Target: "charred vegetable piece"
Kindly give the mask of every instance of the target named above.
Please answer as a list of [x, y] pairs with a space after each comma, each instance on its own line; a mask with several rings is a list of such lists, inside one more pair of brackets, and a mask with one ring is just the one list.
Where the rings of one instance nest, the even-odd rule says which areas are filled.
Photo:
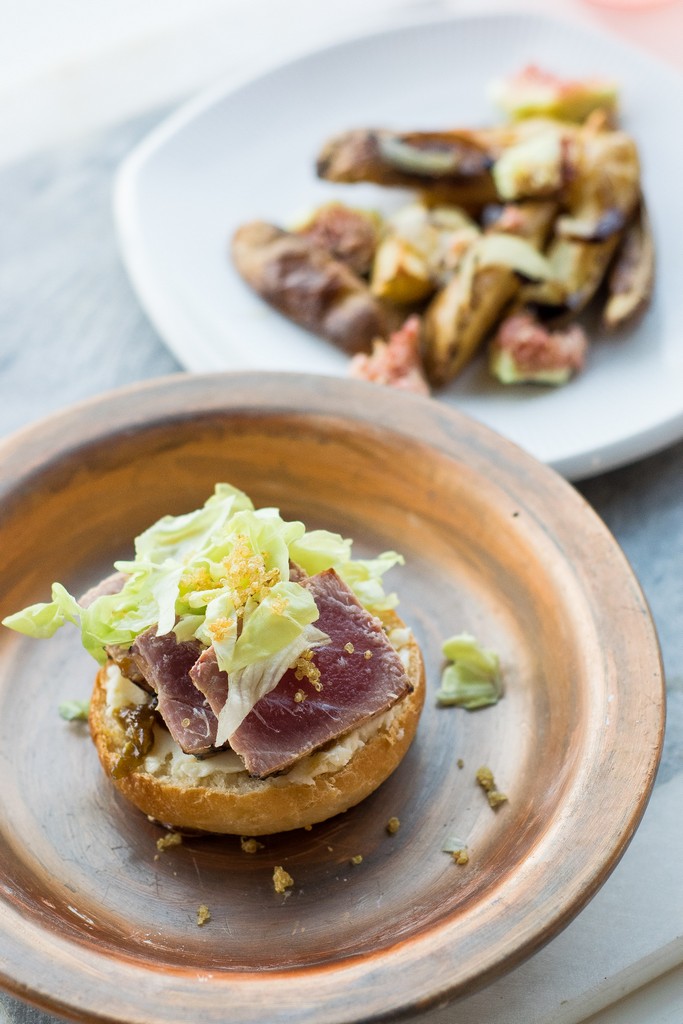
[[357, 379], [362, 379], [425, 395], [429, 395], [429, 387], [423, 372], [420, 354], [420, 342], [421, 326], [419, 317], [413, 314], [400, 329], [392, 334], [387, 342], [380, 340], [375, 341], [371, 355], [359, 354], [352, 359], [350, 367], [350, 375]]
[[428, 264], [424, 254], [411, 245], [407, 240], [396, 235], [389, 235], [379, 243], [373, 267], [370, 285], [372, 293], [380, 298], [399, 305], [413, 304], [429, 296], [435, 289], [435, 285], [430, 275]]
[[510, 203], [488, 207], [484, 211], [483, 222], [487, 233], [510, 234], [527, 240], [533, 244], [539, 251], [543, 250], [551, 232], [558, 208], [557, 202], [553, 200], [539, 200]]
[[386, 164], [400, 171], [436, 179], [444, 177], [470, 178], [479, 176], [491, 168], [492, 158], [485, 144], [484, 136], [478, 139], [476, 133], [471, 131], [455, 132], [414, 132], [401, 135], [385, 132], [377, 133], [378, 150]]
[[445, 384], [456, 376], [472, 358], [508, 303], [513, 299], [518, 287], [518, 279], [513, 270], [506, 267], [488, 266], [469, 273], [463, 272], [456, 274], [446, 287], [437, 295], [425, 313], [425, 365], [429, 380], [436, 386]]
[[445, 283], [456, 268], [469, 245], [479, 234], [479, 229], [466, 213], [457, 207], [431, 206], [417, 202], [401, 208], [386, 222], [384, 234], [377, 249], [371, 280], [371, 290], [379, 297], [400, 305], [418, 301], [431, 295], [441, 283]]
[[567, 189], [568, 214], [558, 219], [556, 239], [550, 245], [548, 256], [553, 269], [553, 280], [524, 289], [522, 302], [564, 308], [573, 313], [580, 312], [594, 296], [602, 281], [620, 240], [624, 226], [631, 218], [639, 200], [640, 169], [636, 145], [624, 132], [607, 131], [597, 122], [585, 127], [577, 137], [574, 153], [576, 172]]
[[655, 259], [654, 241], [648, 216], [642, 200], [638, 214], [627, 230], [610, 273], [608, 284], [609, 297], [603, 312], [602, 319], [603, 325], [610, 330], [621, 326], [639, 316], [648, 305], [651, 298], [654, 281]]
[[497, 193], [503, 200], [518, 200], [528, 198], [540, 198], [560, 195], [567, 183], [569, 170], [566, 157], [568, 140], [566, 128], [555, 122], [548, 122], [541, 130], [505, 149], [495, 163], [492, 171]]
[[492, 375], [504, 384], [528, 382], [532, 383], [558, 385], [566, 383], [574, 374], [583, 368], [588, 344], [585, 333], [579, 325], [573, 325], [562, 331], [550, 331], [527, 311], [506, 318], [500, 326], [490, 348], [489, 357], [489, 367]]
[[317, 175], [327, 180], [346, 183], [369, 182], [382, 185], [417, 189], [428, 193], [432, 200], [477, 208], [495, 199], [496, 195], [490, 168], [501, 147], [500, 132], [417, 132], [398, 134], [383, 130], [358, 129], [334, 137], [325, 144], [317, 160]]
[[339, 202], [331, 202], [316, 209], [304, 223], [297, 228], [296, 234], [306, 238], [338, 260], [345, 264], [355, 273], [362, 277], [366, 276], [370, 273], [379, 237], [380, 217], [368, 212], [351, 208]]
[[549, 248], [548, 257], [552, 272], [551, 278], [538, 284], [531, 284], [524, 287], [519, 295], [521, 303], [548, 307], [573, 314], [580, 313], [594, 296], [602, 281], [619, 242], [619, 236], [615, 235], [603, 242], [593, 243], [556, 239]]
[[237, 230], [232, 241], [232, 254], [235, 266], [245, 281], [258, 295], [281, 313], [301, 326], [325, 338], [351, 354], [369, 348], [373, 340], [387, 333], [387, 319], [384, 309], [370, 293], [364, 281], [344, 264], [331, 256], [308, 238], [287, 232], [266, 222], [255, 221], [247, 224]]
[[520, 204], [506, 207], [494, 222], [489, 233], [474, 243], [464, 259], [460, 268], [432, 301], [425, 314], [424, 327], [425, 363], [428, 377], [433, 384], [443, 384], [454, 378], [472, 358], [520, 288], [520, 274], [533, 279], [550, 277], [550, 268], [536, 246], [541, 246], [549, 229], [555, 209], [554, 202]]
[[615, 116], [618, 103], [618, 87], [614, 81], [593, 77], [575, 80], [561, 78], [534, 65], [528, 65], [517, 74], [493, 82], [490, 91], [494, 101], [510, 118], [524, 118], [541, 115], [580, 123], [594, 110], [603, 109]]

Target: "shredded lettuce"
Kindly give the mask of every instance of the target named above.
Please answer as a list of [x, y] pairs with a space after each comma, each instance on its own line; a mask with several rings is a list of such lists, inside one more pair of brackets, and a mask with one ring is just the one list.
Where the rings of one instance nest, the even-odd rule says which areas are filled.
[[442, 705], [455, 705], [472, 710], [497, 703], [503, 692], [503, 686], [498, 657], [493, 651], [482, 648], [472, 635], [464, 633], [450, 638], [443, 643], [442, 650], [449, 662], [442, 675], [440, 688], [436, 695], [438, 703]]
[[159, 636], [173, 631], [180, 642], [194, 638], [215, 649], [219, 667], [230, 674], [229, 701], [220, 720], [222, 737], [227, 738], [260, 697], [272, 690], [287, 669], [305, 650], [329, 641], [326, 635], [312, 625], [320, 616], [310, 591], [289, 579], [290, 563], [298, 564], [309, 576], [333, 567], [372, 613], [395, 607], [396, 597], [383, 591], [382, 575], [404, 560], [396, 552], [386, 552], [371, 560], [352, 560], [352, 541], [325, 530], [307, 531], [303, 522], [283, 520], [277, 508], [256, 509], [245, 493], [221, 482], [201, 508], [178, 516], [165, 515], [136, 538], [132, 560], [115, 562], [115, 568], [125, 576], [124, 586], [117, 594], [103, 594], [85, 608], [59, 583], [53, 584], [51, 602], [33, 605], [3, 620], [4, 625], [35, 638], [51, 637], [66, 621], [80, 626], [82, 643], [100, 664], [106, 660], [105, 647], [112, 644], [130, 645], [138, 635], [154, 626]]
[[385, 594], [381, 577], [394, 566], [404, 564], [403, 556], [393, 551], [387, 551], [370, 560], [351, 560], [334, 566], [339, 575], [353, 591], [361, 604], [373, 613], [377, 613], [395, 608], [399, 600], [394, 593]]
[[64, 720], [71, 721], [88, 721], [90, 703], [89, 700], [82, 700], [72, 699], [61, 702], [58, 707], [59, 714]]
[[52, 602], [34, 604], [3, 619], [3, 624], [16, 631], [31, 637], [41, 639], [50, 638], [66, 622], [78, 623], [80, 608], [75, 598], [59, 583], [53, 583], [51, 595]]

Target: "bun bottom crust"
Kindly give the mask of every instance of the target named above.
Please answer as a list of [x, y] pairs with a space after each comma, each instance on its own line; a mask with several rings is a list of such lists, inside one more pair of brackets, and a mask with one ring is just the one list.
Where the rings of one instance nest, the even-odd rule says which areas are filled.
[[[200, 781], [182, 782], [138, 769], [119, 779], [112, 778], [111, 772], [120, 754], [124, 736], [122, 728], [106, 706], [106, 665], [98, 672], [91, 700], [89, 719], [91, 734], [104, 770], [119, 791], [142, 812], [169, 827], [215, 833], [255, 836], [290, 830], [321, 822], [354, 806], [372, 793], [397, 767], [410, 746], [416, 731], [425, 696], [425, 676], [421, 650], [412, 635], [401, 653], [407, 652], [407, 673], [414, 690], [397, 703], [389, 724], [381, 727], [354, 753], [346, 764], [336, 770], [317, 775], [309, 782], [289, 781], [286, 774], [262, 780], [250, 777], [247, 773], [225, 774], [218, 784], [205, 784]], [[388, 628], [401, 628], [404, 624], [393, 612], [384, 617]]]

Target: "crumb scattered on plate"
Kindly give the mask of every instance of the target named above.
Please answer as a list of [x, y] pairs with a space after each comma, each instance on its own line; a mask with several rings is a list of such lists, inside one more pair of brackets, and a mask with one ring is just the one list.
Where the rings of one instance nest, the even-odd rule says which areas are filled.
[[253, 854], [264, 848], [264, 844], [253, 838], [245, 837], [240, 837], [240, 843], [242, 851], [248, 854]]
[[476, 776], [476, 780], [481, 787], [486, 793], [489, 804], [494, 809], [508, 800], [507, 795], [499, 791], [496, 786], [494, 777], [490, 768], [486, 766], [482, 766], [477, 771]]
[[279, 894], [285, 893], [287, 889], [294, 885], [294, 881], [291, 875], [281, 866], [276, 866], [273, 873], [273, 884], [275, 892]]
[[197, 925], [200, 927], [206, 923], [211, 920], [211, 914], [208, 907], [204, 904], [202, 904], [198, 907], [197, 914]]
[[177, 832], [169, 831], [165, 836], [158, 838], [156, 842], [157, 850], [161, 852], [171, 847], [177, 846], [182, 844], [183, 840], [182, 834]]

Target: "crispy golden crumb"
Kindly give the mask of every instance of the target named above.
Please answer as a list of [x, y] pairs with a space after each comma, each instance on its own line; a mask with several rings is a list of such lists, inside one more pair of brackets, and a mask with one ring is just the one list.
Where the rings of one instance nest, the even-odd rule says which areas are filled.
[[386, 827], [386, 831], [390, 834], [395, 834], [399, 830], [400, 826], [400, 821], [398, 817], [392, 816], [388, 821]]
[[313, 826], [310, 824], [304, 826], [304, 830], [308, 831], [312, 831]]
[[501, 804], [507, 801], [508, 799], [507, 795], [497, 790], [493, 790], [487, 793], [487, 796], [489, 804], [494, 809]]
[[348, 642], [344, 645], [344, 649], [348, 654], [354, 653], [355, 649], [355, 648], [353, 644], [354, 643]]
[[157, 849], [161, 852], [168, 848], [182, 844], [183, 840], [182, 834], [171, 831], [161, 838], [157, 839], [156, 844]]
[[468, 852], [464, 849], [453, 850], [452, 857], [454, 862], [459, 865], [466, 865], [469, 861], [469, 857]]
[[253, 838], [245, 837], [240, 837], [240, 843], [242, 851], [249, 854], [254, 854], [260, 849], [264, 849], [264, 844]]
[[[267, 571], [263, 554], [254, 552], [247, 535], [239, 535], [232, 551], [223, 561], [225, 575], [220, 582], [228, 590], [231, 601], [238, 614], [243, 613], [245, 605], [251, 597], [260, 602], [272, 586], [280, 580], [280, 572], [276, 567]], [[287, 602], [284, 598], [273, 601], [271, 606], [274, 614], [282, 614], [286, 608]]]
[[295, 692], [294, 697], [294, 701], [298, 703], [302, 702], [306, 699], [306, 695], [304, 691], [300, 689]]
[[307, 649], [297, 658], [292, 667], [295, 673], [295, 678], [299, 681], [307, 680], [317, 690], [323, 689], [319, 679], [321, 674], [319, 669], [312, 660], [313, 656], [313, 650]]
[[294, 881], [290, 874], [281, 866], [276, 866], [273, 873], [273, 884], [275, 892], [279, 894], [285, 893], [287, 889], [293, 885]]
[[211, 920], [211, 914], [208, 907], [204, 904], [202, 904], [198, 907], [197, 916], [197, 925], [200, 927], [206, 923]]
[[363, 862], [363, 857], [360, 853], [349, 858], [352, 865], [358, 865]]
[[364, 653], [364, 657], [367, 661], [373, 657], [373, 654], [371, 650], [366, 650]]
[[494, 809], [508, 800], [507, 796], [503, 793], [497, 790], [493, 774], [490, 768], [483, 766], [477, 770], [476, 779], [478, 783], [486, 793], [489, 804]]
[[456, 761], [457, 766], [460, 770], [464, 768], [464, 762], [462, 758], [458, 758], [457, 763]]

